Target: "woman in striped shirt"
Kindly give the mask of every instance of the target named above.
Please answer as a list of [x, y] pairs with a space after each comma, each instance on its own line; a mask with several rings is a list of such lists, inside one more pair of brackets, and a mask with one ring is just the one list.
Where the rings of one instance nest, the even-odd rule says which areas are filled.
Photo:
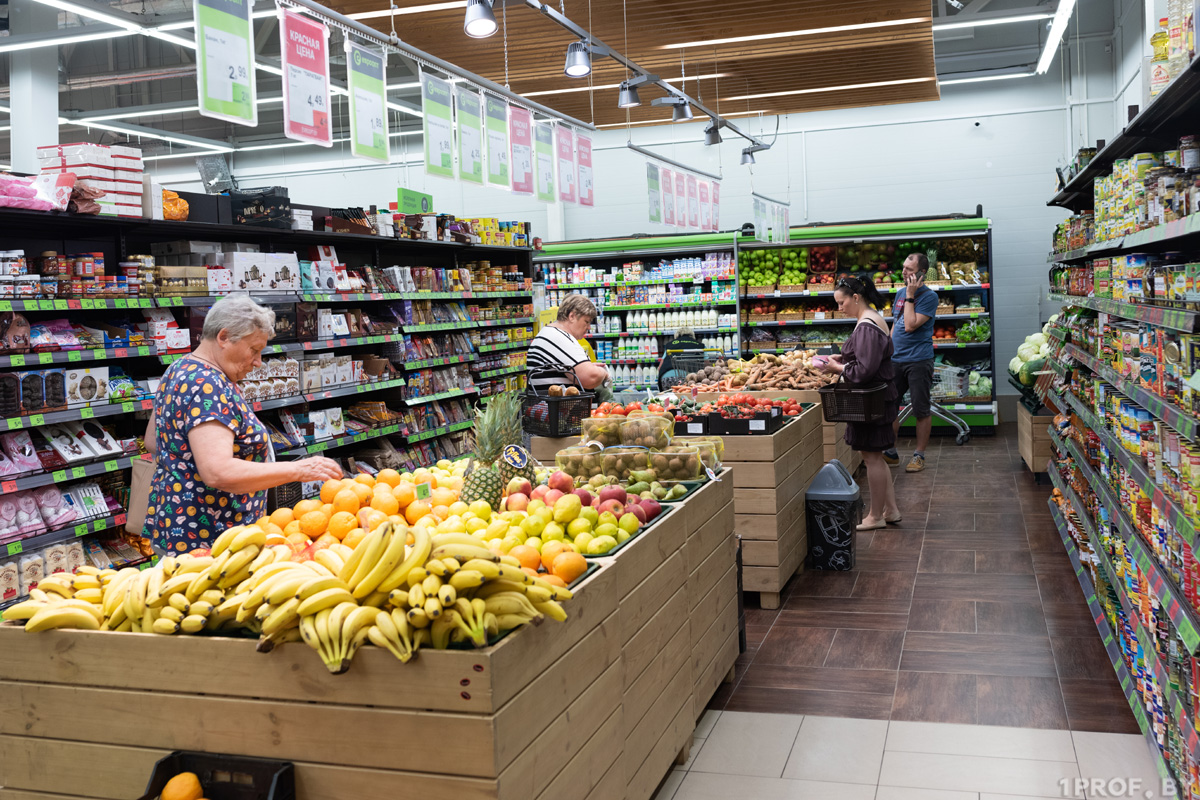
[[552, 385], [579, 385], [585, 390], [593, 390], [610, 381], [610, 373], [605, 365], [591, 362], [579, 342], [586, 334], [598, 311], [588, 298], [579, 294], [570, 294], [559, 306], [556, 321], [545, 326], [531, 342], [527, 354], [527, 369], [530, 385], [543, 394]]

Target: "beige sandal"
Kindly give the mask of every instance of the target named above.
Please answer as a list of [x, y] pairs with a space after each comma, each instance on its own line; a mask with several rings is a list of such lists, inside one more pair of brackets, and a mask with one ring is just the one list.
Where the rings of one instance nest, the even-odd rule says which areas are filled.
[[882, 519], [875, 522], [867, 523], [869, 522], [864, 522], [857, 525], [856, 530], [861, 531], [867, 531], [885, 528], [887, 523]]

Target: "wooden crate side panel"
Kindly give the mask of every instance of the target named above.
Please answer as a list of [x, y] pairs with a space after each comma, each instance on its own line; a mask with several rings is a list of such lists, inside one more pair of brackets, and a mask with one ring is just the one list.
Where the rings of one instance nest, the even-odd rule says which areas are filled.
[[737, 581], [736, 566], [731, 566], [689, 615], [689, 623], [693, 647], [698, 646], [722, 611], [733, 602], [736, 609], [737, 589]]
[[672, 596], [685, 587], [688, 574], [686, 562], [682, 552], [677, 552], [672, 555], [644, 580], [636, 588], [620, 601], [618, 617], [620, 622], [620, 640], [622, 644], [627, 644]]
[[797, 420], [793, 420], [771, 435], [753, 435], [723, 436], [726, 460], [734, 462], [750, 461], [755, 462], [769, 462], [776, 461], [798, 443], [806, 432]]
[[616, 582], [614, 590], [619, 598], [625, 598], [654, 571], [682, 548], [687, 538], [687, 515], [683, 503], [673, 506], [667, 505], [667, 511], [653, 527], [637, 537], [613, 556], [596, 560], [609, 566], [616, 574]]
[[662, 780], [671, 769], [676, 757], [691, 737], [694, 730], [695, 718], [690, 695], [686, 702], [678, 709], [668, 728], [645, 759], [638, 771], [628, 783], [625, 795], [626, 800], [649, 800]]
[[835, 443], [843, 440], [846, 428], [846, 423], [834, 423], [822, 422], [822, 442], [827, 445]]
[[[787, 528], [778, 540], [770, 541], [754, 540], [743, 538], [743, 566], [776, 566], [784, 563], [795, 547], [797, 542], [806, 535], [806, 518], [802, 511], [792, 516]], [[784, 525], [782, 516], [779, 524]]]
[[726, 465], [716, 476], [721, 480], [708, 482], [683, 502], [686, 518], [686, 530], [689, 537], [699, 530], [713, 515], [717, 511], [732, 500], [734, 482], [733, 471]]
[[533, 436], [531, 440], [531, 454], [536, 459], [551, 467], [555, 464], [555, 457], [561, 449], [580, 444], [580, 437], [576, 436], [555, 438]]
[[784, 508], [805, 485], [802, 473], [797, 471], [789, 475], [780, 486], [772, 488], [735, 488], [734, 493], [735, 510], [739, 513], [758, 514], [776, 514]]
[[[129, 664], [153, 664], [164, 685], [199, 686], [211, 684], [214, 664], [220, 664], [220, 693], [229, 696], [304, 702], [317, 702], [484, 713], [494, 710], [488, 651], [422, 652], [422, 657], [402, 665], [390, 653], [371, 646], [361, 649], [350, 674], [332, 677], [314, 652], [305, 647], [281, 648], [267, 655], [255, 652], [255, 641], [240, 638], [167, 636], [148, 634], [59, 630], [30, 635], [17, 626], [0, 625], [0, 675], [17, 680], [144, 691], [147, 675], [129, 668]], [[469, 681], [469, 697], [464, 698], [463, 680]], [[566, 605], [569, 614], [574, 612], [571, 600]], [[485, 666], [484, 672], [475, 671], [476, 664]], [[383, 684], [389, 687], [387, 692], [378, 691]]]
[[[738, 626], [736, 597], [731, 597], [729, 601], [715, 614], [708, 618], [708, 627], [697, 637], [693, 636], [694, 644], [691, 659], [691, 670], [694, 682], [697, 676], [702, 675], [705, 669], [712, 661], [731, 632], [736, 634]], [[698, 629], [693, 628], [693, 634]]]
[[[600, 678], [591, 682], [565, 712], [552, 717], [531, 717], [525, 720], [525, 724], [540, 731], [537, 737], [499, 777], [500, 800], [526, 800], [541, 793], [559, 772], [582, 748], [619, 706], [622, 687], [623, 667], [618, 661], [608, 667]], [[536, 719], [552, 720], [545, 728], [531, 722]]]
[[627, 739], [635, 727], [640, 723], [655, 700], [663, 691], [672, 675], [689, 662], [692, 646], [688, 625], [682, 625], [672, 636], [666, 647], [657, 655], [651, 665], [624, 691], [622, 696], [623, 722], [623, 735]]
[[735, 538], [730, 537], [721, 543], [713, 553], [693, 572], [689, 576], [687, 585], [690, 607], [694, 609], [731, 566], [736, 566], [736, 557], [737, 543]]
[[735, 488], [749, 488], [778, 486], [794, 468], [795, 462], [789, 457], [795, 448], [783, 458], [775, 461], [757, 461], [726, 462], [725, 465], [732, 468]]
[[728, 635], [718, 652], [697, 678], [693, 691], [693, 702], [696, 718], [700, 717], [730, 670], [735, 664], [739, 655], [738, 633], [736, 629]]
[[733, 539], [735, 515], [733, 503], [728, 503], [713, 514], [703, 527], [685, 544], [684, 551], [689, 575], [697, 569], [725, 539]]
[[584, 800], [605, 776], [606, 772], [617, 763], [623, 748], [621, 736], [621, 712], [619, 708], [604, 721], [597, 732], [558, 774], [545, 790], [537, 797], [541, 800]]
[[530, 725], [530, 720], [550, 720], [556, 718], [574, 702], [587, 687], [620, 659], [619, 612], [614, 612], [586, 637], [533, 680], [531, 684], [491, 717], [495, 740], [496, 764], [501, 771], [516, 759], [539, 735], [540, 725]]
[[97, 798], [87, 798], [71, 796], [59, 794], [52, 794], [36, 792], [30, 792], [22, 790], [7, 790], [0, 788], [0, 800], [100, 800]]
[[669, 640], [679, 628], [688, 628], [688, 605], [686, 591], [679, 591], [665, 603], [649, 621], [622, 649], [622, 662], [624, 666], [624, 674], [623, 685], [627, 691], [655, 659], [662, 649], [662, 643]]
[[745, 540], [777, 540], [783, 536], [796, 517], [804, 515], [805, 503], [805, 493], [799, 490], [789, 503], [777, 513], [737, 514], [735, 518], [735, 532]]
[[[670, 729], [678, 709], [686, 705], [690, 707], [693, 687], [690, 665], [686, 661], [665, 679], [660, 693], [641, 720], [625, 739], [622, 757], [625, 767], [626, 783], [631, 782], [653, 749], [656, 742]], [[682, 748], [685, 742], [680, 742], [677, 749]]]
[[587, 796], [586, 800], [623, 800], [625, 791], [624, 774], [619, 762], [612, 765], [601, 780]]

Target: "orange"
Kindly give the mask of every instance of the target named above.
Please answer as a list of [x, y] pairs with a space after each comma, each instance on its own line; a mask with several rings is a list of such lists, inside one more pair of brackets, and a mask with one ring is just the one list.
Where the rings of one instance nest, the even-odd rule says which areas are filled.
[[300, 524], [298, 520], [294, 520], [286, 525], [283, 529], [283, 534], [285, 537], [289, 537], [293, 534], [301, 534]]
[[402, 482], [393, 488], [393, 495], [401, 508], [405, 508], [416, 499], [415, 488], [412, 483]]
[[329, 520], [322, 511], [310, 511], [302, 516], [299, 521], [301, 532], [311, 538], [316, 538], [325, 532], [328, 526]]
[[552, 540], [544, 543], [542, 548], [540, 558], [542, 566], [547, 570], [550, 570], [555, 558], [561, 553], [568, 549], [560, 540]]
[[277, 534], [273, 533], [268, 533], [266, 541], [266, 546], [280, 545], [284, 545], [288, 544], [286, 536], [281, 533]]
[[541, 562], [541, 556], [535, 548], [522, 544], [514, 547], [510, 550], [509, 554], [516, 558], [521, 562], [521, 566], [528, 570], [532, 568], [534, 575]]
[[337, 511], [329, 521], [328, 529], [328, 533], [340, 541], [352, 530], [357, 527], [357, 519], [355, 514], [345, 511]]
[[315, 549], [323, 549], [339, 542], [339, 540], [331, 534], [326, 533], [314, 540], [313, 545]]
[[270, 522], [276, 525], [282, 529], [289, 523], [295, 519], [295, 516], [292, 509], [284, 507], [275, 510], [270, 516]]
[[449, 506], [458, 500], [458, 492], [450, 489], [440, 487], [432, 490], [430, 500], [431, 505], [436, 506]]
[[586, 559], [578, 553], [568, 551], [559, 554], [552, 564], [551, 573], [569, 584], [585, 573], [588, 567]]
[[429, 505], [422, 501], [414, 501], [407, 506], [404, 513], [405, 518], [410, 525], [414, 525], [419, 519], [430, 513], [431, 510]]
[[266, 534], [269, 536], [273, 534], [282, 535], [283, 531], [281, 527], [268, 521], [265, 525], [261, 526]]
[[557, 587], [567, 588], [567, 583], [557, 576], [552, 574], [543, 574], [538, 577], [545, 582]]
[[381, 511], [368, 506], [359, 511], [357, 516], [359, 528], [360, 527], [368, 531], [374, 530], [378, 525], [387, 520], [388, 516]]
[[326, 503], [321, 506], [319, 510], [325, 515], [327, 521], [331, 518], [335, 510], [332, 503]]
[[304, 499], [295, 504], [293, 508], [294, 518], [298, 519], [306, 513], [320, 508], [322, 503], [315, 499]]
[[360, 506], [368, 505], [373, 495], [372, 488], [362, 483], [350, 481], [347, 485], [357, 496]]
[[353, 549], [359, 545], [367, 535], [367, 531], [360, 527], [352, 529], [342, 540], [342, 544]]
[[323, 484], [320, 493], [320, 498], [323, 503], [331, 503], [333, 499], [342, 487], [342, 481], [337, 479], [330, 479]]
[[334, 497], [332, 502], [335, 512], [347, 512], [351, 514], [356, 514], [361, 506], [361, 502], [357, 493], [348, 488], [342, 488]]
[[289, 545], [300, 545], [307, 546], [310, 542], [309, 537], [302, 533], [296, 532], [287, 536], [286, 538]]
[[198, 778], [193, 772], [183, 772], [170, 779], [160, 794], [161, 800], [200, 800], [203, 796], [203, 791]]
[[434, 505], [432, 508], [432, 514], [439, 520], [445, 520], [449, 515], [449, 509], [447, 505]]
[[399, 510], [399, 505], [394, 496], [389, 491], [385, 490], [376, 492], [370, 503], [371, 508], [375, 509], [386, 515], [396, 514]]
[[536, 569], [525, 566], [521, 567], [522, 571], [529, 575], [533, 576], [537, 576], [538, 572]]
[[354, 481], [365, 485], [372, 488], [375, 485], [376, 481], [374, 477], [361, 473], [354, 476]]
[[400, 483], [400, 474], [394, 469], [387, 468], [380, 471], [376, 477], [378, 483], [381, 483], [393, 488]]

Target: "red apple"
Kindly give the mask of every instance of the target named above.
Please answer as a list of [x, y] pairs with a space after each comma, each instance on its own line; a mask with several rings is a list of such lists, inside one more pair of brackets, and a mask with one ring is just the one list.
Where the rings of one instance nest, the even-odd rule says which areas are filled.
[[578, 496], [583, 506], [591, 506], [595, 497], [587, 488], [579, 488], [574, 490], [574, 494]]
[[646, 512], [647, 517], [647, 521], [651, 521], [662, 513], [662, 505], [655, 499], [650, 498], [641, 500], [639, 507]]
[[513, 493], [508, 495], [505, 501], [505, 510], [512, 511], [525, 511], [528, 505], [530, 498], [526, 495], [522, 493]]
[[542, 499], [545, 504], [552, 507], [558, 499], [565, 495], [563, 492], [556, 489], [550, 489], [543, 495]]
[[529, 497], [532, 493], [532, 485], [527, 479], [519, 477], [515, 477], [511, 479], [506, 488], [507, 494], [523, 494]]
[[648, 520], [648, 516], [645, 508], [640, 504], [630, 504], [625, 507], [626, 513], [632, 513], [644, 525]]
[[624, 512], [624, 504], [611, 498], [606, 500], [602, 500], [596, 508], [598, 513], [609, 512], [618, 517]]
[[549, 491], [549, 487], [545, 484], [534, 487], [530, 495], [531, 499], [544, 499], [545, 494]]
[[602, 503], [608, 500], [614, 500], [623, 505], [627, 499], [627, 493], [624, 487], [617, 485], [609, 485], [602, 488], [599, 493], [599, 499]]
[[563, 471], [559, 470], [551, 474], [547, 482], [548, 487], [552, 490], [557, 490], [564, 494], [574, 491], [574, 481], [572, 477]]

